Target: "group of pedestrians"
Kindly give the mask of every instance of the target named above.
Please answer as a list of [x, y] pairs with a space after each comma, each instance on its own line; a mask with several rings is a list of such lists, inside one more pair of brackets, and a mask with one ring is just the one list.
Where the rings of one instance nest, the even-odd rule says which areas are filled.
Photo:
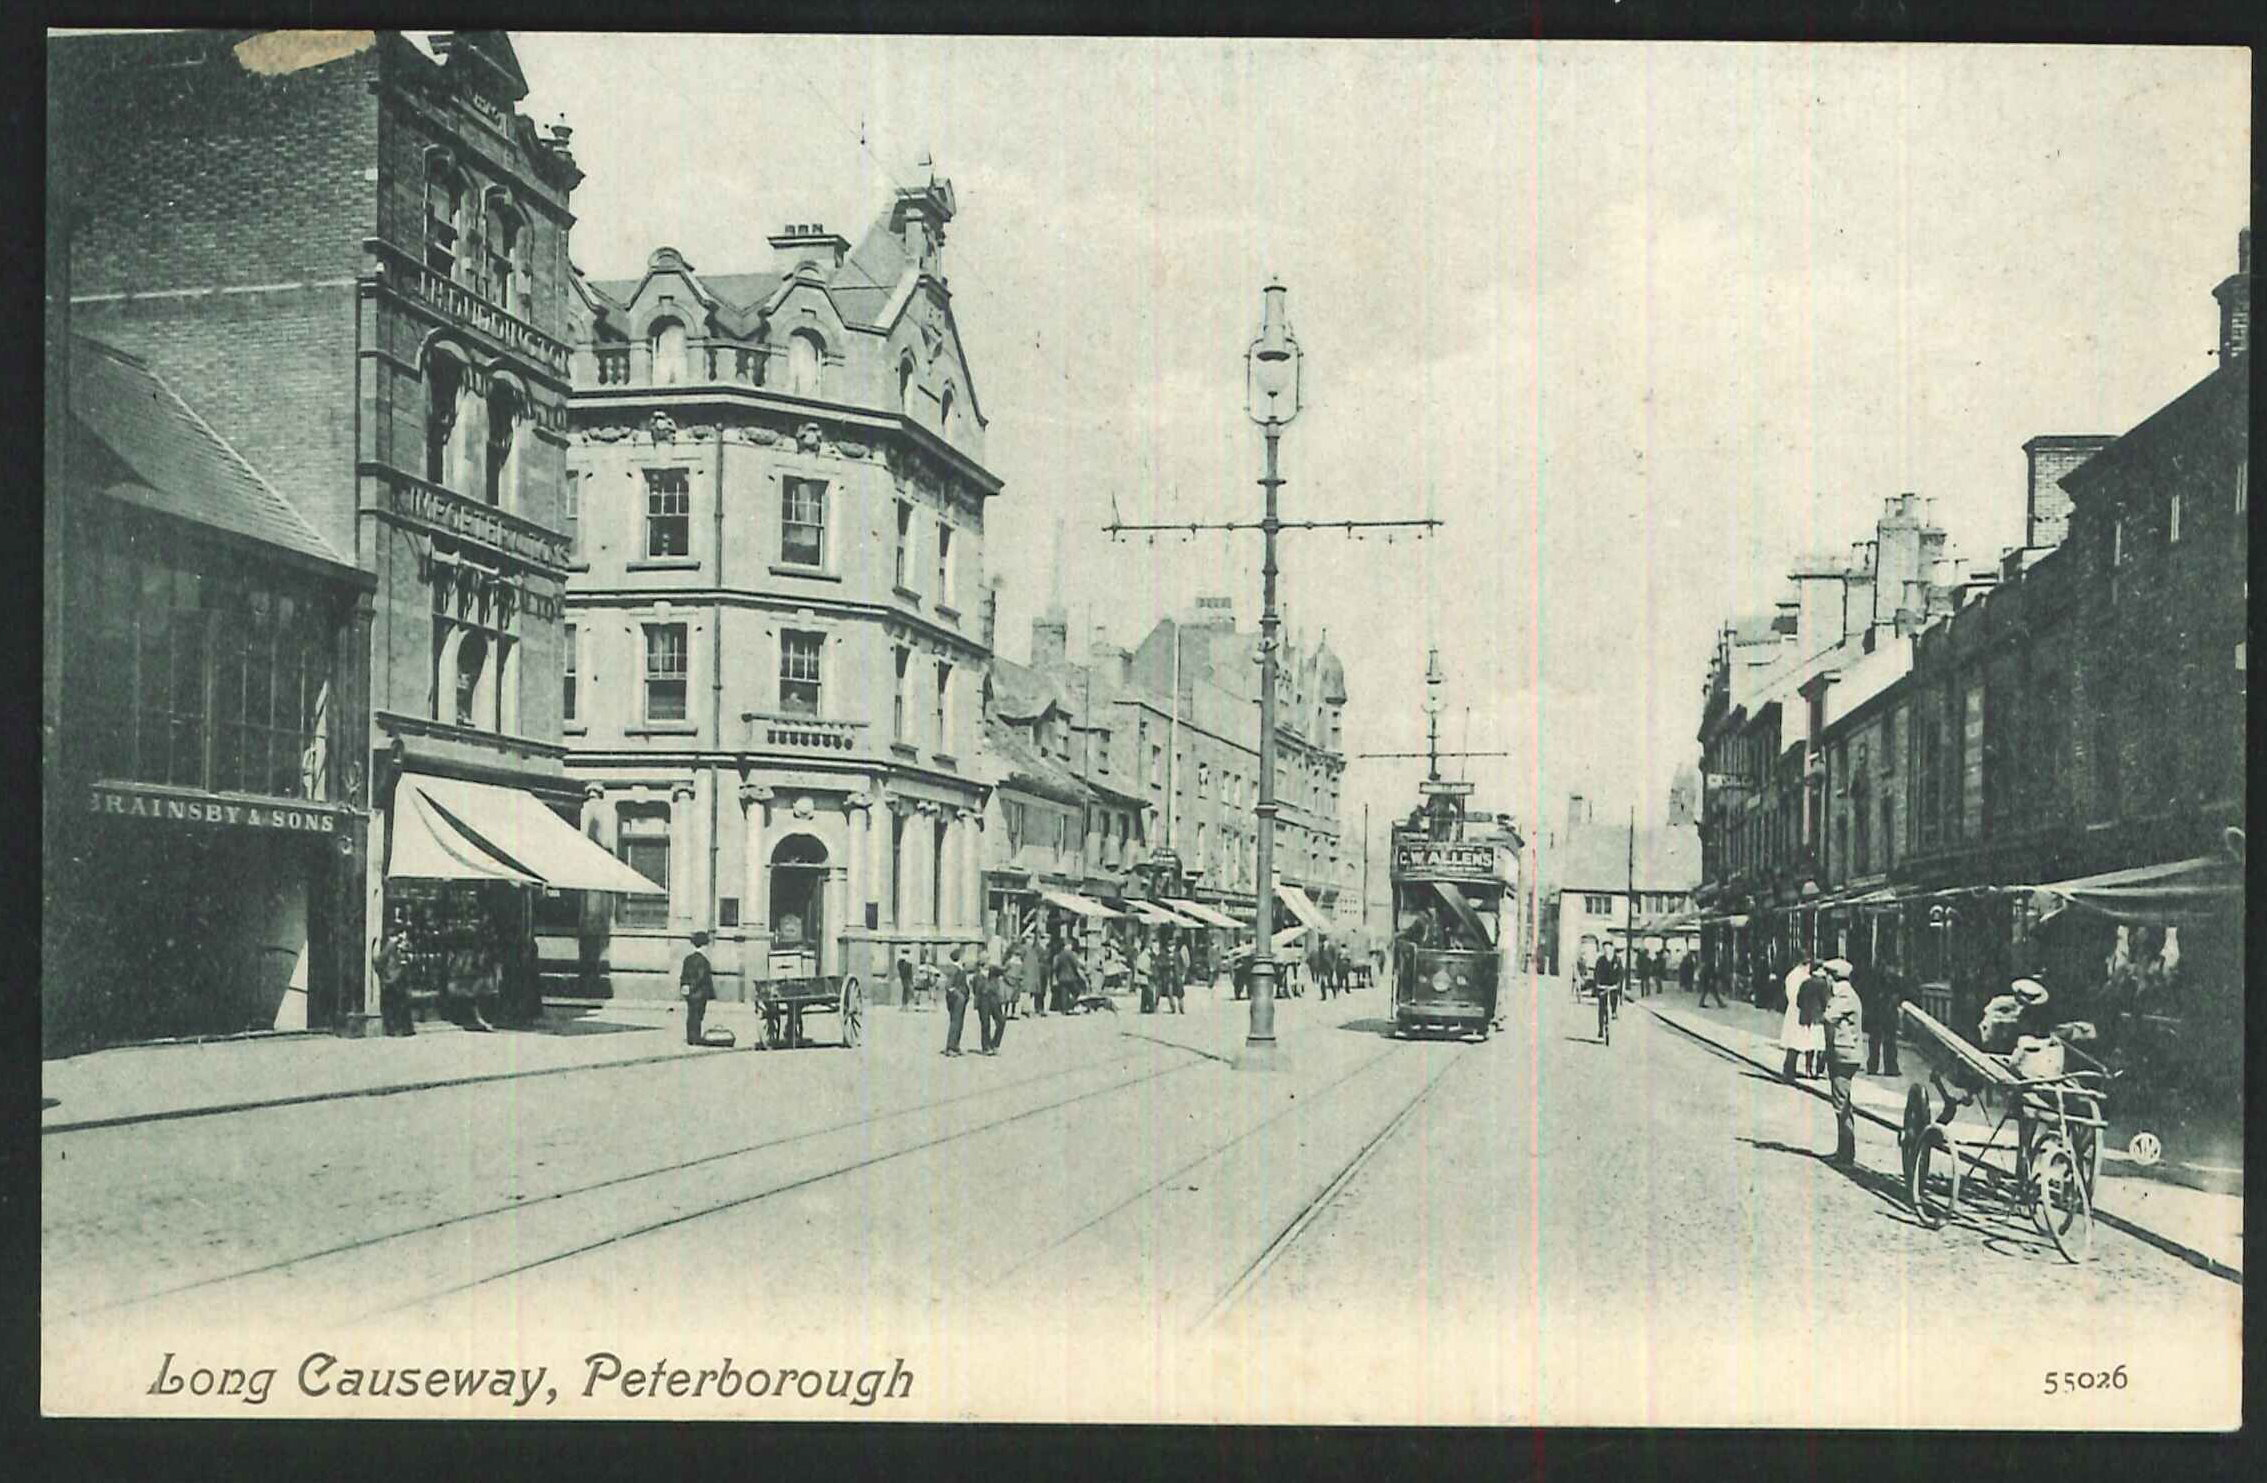
[[494, 1032], [500, 1022], [522, 1023], [539, 1013], [539, 993], [530, 989], [510, 992], [516, 979], [507, 970], [507, 954], [492, 934], [484, 933], [475, 940], [419, 953], [416, 937], [408, 923], [397, 920], [376, 946], [372, 961], [380, 992], [380, 1024], [388, 1037], [414, 1035], [413, 982], [422, 980], [433, 994], [441, 1017], [465, 1029], [480, 1032]]

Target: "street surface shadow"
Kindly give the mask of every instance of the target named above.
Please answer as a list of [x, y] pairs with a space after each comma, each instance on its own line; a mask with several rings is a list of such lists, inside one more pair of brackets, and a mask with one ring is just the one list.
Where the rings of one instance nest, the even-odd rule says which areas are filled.
[[1382, 1036], [1389, 1036], [1393, 1028], [1389, 1020], [1370, 1017], [1362, 1017], [1341, 1022], [1337, 1028], [1342, 1031]]
[[[1979, 1238], [1986, 1249], [2000, 1255], [2029, 1258], [2054, 1253], [2050, 1242], [2018, 1211], [2007, 1203], [2005, 1191], [1994, 1187], [1976, 1199], [1964, 1177], [1961, 1206], [1936, 1233], [1963, 1232]], [[1823, 1165], [1873, 1196], [1885, 1207], [1879, 1214], [1893, 1223], [1921, 1232], [1930, 1230], [1911, 1209], [1901, 1173], [1873, 1169], [1861, 1162], [1849, 1168], [1836, 1167], [1822, 1152], [1769, 1140], [1743, 1137], [1738, 1140], [1762, 1151], [1792, 1155]]]
[[554, 1036], [573, 1036], [620, 1033], [649, 1033], [673, 1027], [659, 1023], [640, 1023], [604, 1018], [605, 1010], [566, 1013], [548, 1012], [541, 1019], [511, 1029], [526, 1033]]

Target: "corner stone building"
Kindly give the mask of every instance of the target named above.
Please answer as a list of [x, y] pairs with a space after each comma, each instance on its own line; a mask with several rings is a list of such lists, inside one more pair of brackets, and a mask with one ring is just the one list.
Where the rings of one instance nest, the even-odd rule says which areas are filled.
[[49, 43], [51, 174], [56, 206], [74, 219], [68, 258], [72, 330], [127, 353], [189, 406], [304, 519], [323, 547], [375, 579], [352, 619], [358, 651], [333, 711], [334, 801], [349, 812], [337, 838], [354, 863], [354, 899], [329, 912], [332, 964], [309, 1008], [316, 1027], [358, 1031], [378, 1018], [368, 950], [382, 917], [414, 910], [436, 933], [505, 930], [506, 968], [515, 992], [530, 993], [537, 964], [529, 928], [541, 882], [491, 861], [475, 881], [388, 881], [388, 827], [400, 778], [431, 779], [509, 807], [549, 805], [570, 845], [580, 789], [564, 780], [560, 734], [561, 603], [567, 541], [560, 530], [567, 397], [568, 197], [580, 178], [562, 129], [542, 133], [515, 107], [528, 91], [509, 40], [500, 32], [443, 33], [420, 43], [397, 32], [193, 32], [57, 37]]
[[637, 280], [582, 283], [578, 301], [569, 496], [574, 544], [564, 701], [572, 774], [585, 785], [584, 827], [669, 895], [589, 907], [594, 972], [616, 997], [668, 998], [692, 931], [710, 930], [722, 996], [747, 998], [754, 979], [850, 972], [870, 985], [901, 950], [925, 958], [981, 937], [980, 838], [988, 785], [978, 774], [985, 670], [983, 512], [1002, 485], [983, 465], [984, 424], [939, 259], [955, 200], [949, 181], [898, 190], [857, 246], [815, 224], [773, 235], [769, 270], [704, 275], [673, 248], [657, 249]]

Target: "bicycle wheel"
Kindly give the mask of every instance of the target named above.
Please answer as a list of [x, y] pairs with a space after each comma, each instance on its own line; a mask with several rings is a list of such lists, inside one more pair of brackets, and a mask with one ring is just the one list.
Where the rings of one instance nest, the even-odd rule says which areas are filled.
[[1599, 1000], [1599, 1036], [1601, 1043], [1610, 1045], [1612, 1016], [1608, 1002], [1602, 995]]
[[2077, 1159], [2060, 1135], [2043, 1140], [2032, 1173], [2032, 1217], [2066, 1260], [2075, 1264], [2089, 1260], [2091, 1249], [2092, 1213], [2089, 1195]]
[[1925, 1227], [1937, 1230], [1958, 1208], [1961, 1163], [1943, 1126], [1931, 1123], [1920, 1131], [1909, 1155], [1907, 1174], [1907, 1193], [1915, 1213]]

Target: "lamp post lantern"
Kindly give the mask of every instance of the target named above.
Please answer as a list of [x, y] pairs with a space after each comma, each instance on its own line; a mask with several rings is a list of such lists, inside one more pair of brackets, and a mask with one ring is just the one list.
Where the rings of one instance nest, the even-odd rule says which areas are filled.
[[1264, 443], [1263, 583], [1261, 629], [1261, 704], [1257, 817], [1255, 941], [1251, 975], [1249, 1029], [1241, 1065], [1264, 1067], [1276, 1061], [1273, 1008], [1277, 966], [1273, 952], [1274, 906], [1273, 836], [1277, 807], [1275, 792], [1278, 619], [1276, 599], [1279, 504], [1278, 443], [1282, 430], [1300, 411], [1302, 355], [1288, 323], [1285, 286], [1272, 279], [1263, 292], [1263, 318], [1259, 336], [1247, 352], [1247, 414], [1262, 428]]

